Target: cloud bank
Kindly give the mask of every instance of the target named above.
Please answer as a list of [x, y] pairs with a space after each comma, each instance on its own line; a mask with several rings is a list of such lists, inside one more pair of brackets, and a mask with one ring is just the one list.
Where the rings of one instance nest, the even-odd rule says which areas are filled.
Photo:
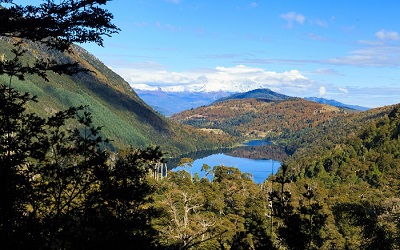
[[240, 65], [232, 67], [225, 67], [219, 66], [213, 69], [198, 69], [180, 72], [171, 72], [164, 70], [151, 70], [123, 68], [113, 69], [128, 81], [134, 89], [147, 90], [155, 90], [160, 89], [164, 91], [170, 91], [177, 92], [181, 91], [204, 92], [222, 91], [237, 92], [242, 92], [260, 88], [268, 88], [274, 91], [298, 96], [305, 92], [310, 92], [319, 93], [319, 88], [314, 81], [306, 77], [297, 70], [293, 70], [282, 72], [267, 71], [261, 68]]
[[[400, 87], [373, 88], [367, 87], [337, 86], [327, 83], [320, 84], [314, 80], [307, 77], [301, 72], [297, 70], [292, 70], [281, 72], [268, 71], [262, 68], [238, 65], [233, 67], [224, 67], [220, 66], [212, 69], [206, 68], [202, 68], [179, 72], [171, 72], [159, 67], [149, 68], [144, 67], [122, 68], [113, 68], [114, 71], [120, 75], [136, 90], [160, 90], [168, 92], [214, 92], [218, 91], [237, 92], [243, 92], [259, 88], [267, 88], [273, 91], [291, 96], [304, 97], [310, 97], [317, 96], [329, 99], [334, 99], [349, 104], [359, 105], [367, 107], [374, 107], [383, 106], [383, 103], [388, 104], [388, 98], [391, 104], [399, 103]], [[337, 74], [327, 69], [319, 69], [314, 72], [326, 74]], [[306, 73], [310, 76], [315, 74]]]

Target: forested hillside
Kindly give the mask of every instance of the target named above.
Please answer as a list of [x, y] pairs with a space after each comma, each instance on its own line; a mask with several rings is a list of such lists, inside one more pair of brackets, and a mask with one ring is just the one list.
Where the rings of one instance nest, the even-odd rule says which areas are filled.
[[275, 139], [283, 135], [288, 135], [301, 130], [315, 127], [319, 124], [335, 117], [346, 116], [348, 112], [339, 108], [308, 101], [298, 98], [291, 98], [286, 100], [274, 101], [267, 101], [250, 98], [244, 99], [236, 99], [219, 102], [206, 106], [182, 112], [170, 118], [181, 123], [193, 126], [198, 128], [219, 129], [231, 135], [246, 138], [268, 138]]
[[[203, 166], [203, 170], [215, 176], [213, 181], [192, 177], [186, 172], [171, 175], [168, 179], [163, 181], [169, 185], [164, 194], [164, 209], [171, 212], [171, 216], [176, 216], [175, 211], [184, 211], [186, 206], [198, 208], [187, 215], [192, 223], [184, 227], [174, 220], [168, 225], [175, 230], [165, 235], [181, 246], [189, 246], [200, 249], [208, 249], [218, 244], [217, 249], [306, 249], [398, 249], [400, 245], [399, 229], [400, 201], [399, 194], [400, 178], [400, 104], [336, 117], [322, 122], [315, 127], [297, 131], [286, 138], [287, 147], [293, 147], [294, 155], [285, 160], [279, 172], [257, 187], [249, 180], [249, 176], [237, 169], [221, 166]], [[190, 201], [187, 205], [176, 202], [178, 198]], [[182, 239], [177, 238], [180, 229]], [[184, 219], [183, 213], [179, 218]]]
[[[194, 151], [200, 149], [212, 148], [218, 140], [218, 145], [226, 139], [221, 137], [214, 141], [208, 134], [188, 127], [182, 127], [168, 120], [163, 116], [156, 112], [139, 98], [126, 81], [107, 67], [99, 60], [79, 46], [72, 46], [72, 53], [63, 53], [56, 51], [48, 51], [42, 46], [32, 43], [24, 43], [23, 47], [26, 51], [23, 60], [31, 63], [35, 58], [44, 59], [48, 61], [53, 59], [65, 62], [77, 62], [83, 67], [89, 70], [89, 72], [82, 72], [72, 75], [59, 74], [50, 72], [46, 75], [47, 81], [36, 75], [27, 75], [23, 81], [13, 78], [10, 83], [10, 77], [0, 76], [0, 81], [4, 84], [9, 84], [20, 91], [29, 93], [38, 97], [39, 102], [29, 104], [31, 110], [45, 117], [72, 106], [87, 105], [87, 111], [92, 112], [94, 124], [103, 127], [102, 131], [103, 135], [111, 140], [111, 144], [115, 147], [162, 145], [164, 150], [173, 153]], [[4, 60], [13, 58], [11, 50], [15, 41], [3, 36], [0, 40], [0, 52], [3, 56]]]
[[324, 209], [329, 216], [327, 229], [334, 233], [335, 244], [340, 248], [355, 249], [397, 249], [399, 245], [399, 222], [398, 217], [400, 213], [399, 200], [400, 155], [399, 151], [400, 111], [400, 106], [396, 105], [368, 111], [339, 119], [297, 136], [302, 142], [294, 155], [287, 163], [289, 169], [287, 175], [293, 182], [291, 185], [292, 191], [301, 189], [303, 183], [309, 183], [314, 186], [319, 200], [325, 204]]

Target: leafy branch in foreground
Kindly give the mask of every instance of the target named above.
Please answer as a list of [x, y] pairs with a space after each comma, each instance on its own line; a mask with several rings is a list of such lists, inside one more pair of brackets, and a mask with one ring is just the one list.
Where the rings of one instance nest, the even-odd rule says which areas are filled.
[[[12, 40], [15, 48], [12, 50], [13, 56], [3, 54], [0, 63], [0, 74], [5, 74], [11, 76], [16, 76], [22, 80], [26, 74], [38, 75], [47, 81], [47, 72], [51, 71], [60, 74], [72, 75], [81, 72], [88, 71], [76, 62], [72, 61], [60, 61], [57, 57], [57, 53], [67, 52], [72, 53], [72, 44], [93, 42], [100, 46], [103, 46], [103, 37], [117, 33], [120, 30], [111, 22], [113, 15], [101, 6], [106, 4], [108, 0], [78, 0], [61, 1], [57, 4], [54, 0], [50, 1], [44, 1], [38, 6], [28, 5], [24, 6], [17, 4], [12, 0], [0, 0], [0, 5], [4, 5], [0, 9], [0, 37], [6, 37]], [[42, 50], [47, 50], [48, 54], [45, 58], [39, 57], [35, 57], [34, 61], [22, 63], [22, 58], [27, 52], [25, 47], [34, 44], [42, 47]]]

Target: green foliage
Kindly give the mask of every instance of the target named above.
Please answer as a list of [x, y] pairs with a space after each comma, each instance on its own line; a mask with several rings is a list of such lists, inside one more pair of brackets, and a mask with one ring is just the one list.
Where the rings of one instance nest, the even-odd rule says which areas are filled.
[[105, 149], [106, 140], [101, 136], [100, 127], [92, 126], [92, 116], [84, 107], [70, 108], [45, 119], [25, 111], [25, 104], [35, 99], [27, 94], [21, 94], [13, 89], [2, 86], [0, 98], [1, 147], [0, 154], [1, 172], [0, 189], [2, 200], [0, 204], [0, 228], [1, 246], [7, 249], [23, 249], [28, 247], [38, 249], [54, 249], [99, 248], [132, 245], [142, 249], [155, 247], [155, 232], [149, 221], [160, 213], [150, 206], [154, 186], [148, 178], [150, 170], [155, 163], [162, 161], [163, 155], [159, 148], [132, 149], [119, 155], [114, 163]]
[[22, 94], [12, 89], [2, 85], [0, 89], [0, 176], [0, 194], [1, 198], [0, 209], [0, 235], [4, 245], [10, 247], [14, 244], [17, 249], [22, 243], [29, 242], [31, 237], [26, 232], [30, 227], [30, 221], [26, 220], [20, 221], [20, 217], [24, 217], [24, 212], [33, 197], [33, 191], [29, 181], [34, 177], [28, 160], [31, 158], [43, 159], [47, 148], [44, 138], [46, 134], [44, 127], [46, 121], [34, 114], [26, 113], [25, 108], [26, 103], [36, 99], [28, 94]]
[[150, 220], [158, 216], [161, 213], [151, 206], [152, 200], [151, 196], [155, 190], [154, 185], [150, 179], [149, 170], [155, 162], [162, 160], [162, 154], [158, 148], [147, 148], [145, 149], [131, 149], [118, 158], [113, 166], [105, 168], [98, 172], [99, 185], [95, 192], [90, 195], [87, 202], [90, 206], [85, 216], [85, 226], [82, 237], [89, 237], [87, 241], [83, 238], [75, 239], [75, 244], [72, 248], [101, 248], [105, 249], [114, 248], [124, 248], [128, 245], [133, 248], [144, 249], [151, 249], [155, 247], [155, 231], [150, 224]]
[[391, 204], [397, 199], [399, 188], [398, 173], [399, 159], [399, 130], [398, 105], [350, 115], [349, 117], [334, 120], [317, 128], [306, 135], [302, 135], [298, 138], [307, 138], [288, 162], [290, 172], [296, 182], [301, 183], [305, 181], [318, 181], [320, 189], [328, 193], [323, 202], [334, 209], [327, 211], [330, 233], [341, 236], [336, 240], [330, 240], [332, 244], [350, 249], [374, 249], [378, 247], [384, 249], [394, 249], [398, 247], [398, 222], [395, 218], [399, 210]]
[[[162, 154], [158, 148], [149, 148], [142, 150], [132, 150], [125, 155], [111, 157], [105, 149], [108, 142], [101, 134], [101, 127], [93, 125], [93, 117], [87, 106], [74, 107], [59, 111], [64, 105], [76, 105], [80, 97], [69, 94], [75, 85], [72, 75], [91, 70], [80, 65], [74, 58], [73, 42], [94, 42], [102, 46], [102, 36], [114, 34], [118, 29], [110, 23], [112, 16], [109, 12], [101, 8], [107, 1], [63, 1], [57, 4], [53, 1], [47, 1], [39, 6], [20, 6], [10, 0], [0, 2], [7, 4], [0, 8], [2, 25], [0, 29], [2, 48], [9, 51], [2, 54], [0, 64], [0, 74], [8, 76], [8, 85], [0, 85], [0, 194], [2, 198], [0, 205], [0, 242], [2, 249], [78, 249], [96, 248], [123, 247], [128, 243], [142, 248], [150, 248], [154, 247], [150, 219], [157, 215], [157, 211], [145, 206], [151, 201], [150, 196], [154, 190], [147, 177], [155, 162], [161, 161]], [[65, 98], [61, 104], [51, 106], [52, 95], [47, 99], [43, 110], [48, 112], [44, 118], [26, 110], [35, 110], [36, 98], [28, 94], [23, 94], [11, 87], [14, 79], [24, 80], [27, 74], [32, 82], [39, 83], [33, 90], [44, 98], [50, 85], [37, 79], [54, 80], [54, 73], [72, 76], [64, 78], [67, 88], [53, 88], [54, 97]], [[78, 93], [85, 93], [84, 88], [78, 88]], [[19, 87], [26, 88], [27, 84]]]

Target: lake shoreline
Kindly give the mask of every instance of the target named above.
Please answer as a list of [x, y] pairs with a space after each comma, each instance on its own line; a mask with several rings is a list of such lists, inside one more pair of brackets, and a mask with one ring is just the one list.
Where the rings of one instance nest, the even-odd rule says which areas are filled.
[[[185, 168], [178, 166], [180, 158], [190, 158], [194, 160], [190, 172], [194, 175], [196, 172], [201, 178], [205, 173], [201, 171], [203, 164], [207, 164], [211, 167], [223, 165], [225, 166], [238, 168], [243, 173], [250, 173], [253, 177], [253, 181], [257, 183], [261, 183], [272, 174], [276, 173], [283, 162], [273, 158], [279, 158], [283, 153], [284, 155], [283, 149], [275, 145], [271, 141], [263, 140], [253, 140], [244, 142], [235, 148], [199, 151], [187, 154], [168, 163], [169, 169], [173, 171], [183, 170]], [[274, 152], [278, 148], [282, 149], [280, 151]], [[261, 150], [261, 152], [257, 152], [257, 150]], [[268, 155], [273, 157], [267, 157]]]

